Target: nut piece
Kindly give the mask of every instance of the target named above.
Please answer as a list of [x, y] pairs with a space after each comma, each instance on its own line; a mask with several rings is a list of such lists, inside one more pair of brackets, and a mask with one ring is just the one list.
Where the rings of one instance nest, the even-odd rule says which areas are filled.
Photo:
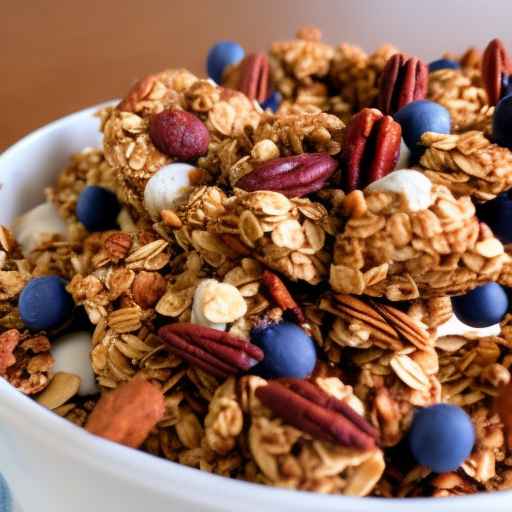
[[248, 54], [240, 64], [240, 73], [238, 85], [238, 90], [245, 94], [251, 100], [255, 100], [262, 102], [267, 99], [269, 91], [269, 63], [266, 55], [262, 53]]
[[367, 421], [344, 402], [329, 395], [318, 387], [308, 381], [297, 379], [284, 379], [280, 381], [273, 381], [266, 385], [259, 387], [256, 391], [256, 397], [275, 414], [285, 420], [288, 424], [308, 433], [317, 439], [353, 448], [364, 450], [371, 450], [375, 448], [378, 433]]
[[502, 386], [500, 393], [495, 400], [495, 408], [499, 415], [505, 427], [507, 435], [507, 443], [510, 450], [512, 450], [512, 381], [505, 386]]
[[231, 375], [237, 374], [241, 371], [247, 371], [263, 358], [263, 352], [256, 346], [245, 340], [219, 330], [194, 324], [181, 323], [167, 325], [159, 329], [158, 334], [168, 346], [169, 350], [191, 364], [216, 377], [225, 378]]
[[162, 417], [165, 411], [164, 398], [162, 391], [156, 386], [147, 381], [142, 376], [136, 376], [130, 381], [119, 386], [113, 391], [103, 395], [90, 415], [85, 428], [88, 432], [110, 440], [130, 447], [137, 448], [142, 444], [150, 432]]
[[16, 362], [16, 359], [13, 353], [16, 347], [21, 339], [21, 333], [16, 329], [10, 329], [0, 335], [0, 376], [5, 375], [6, 370]]
[[208, 150], [209, 138], [209, 134], [208, 130], [201, 120], [191, 113], [178, 110], [168, 109], [153, 116], [150, 122], [149, 133], [152, 142], [161, 152], [171, 157], [186, 161], [193, 160], [205, 154]]
[[380, 89], [378, 101], [379, 109], [386, 114], [392, 114], [411, 102], [425, 98], [427, 90], [428, 78], [428, 68], [425, 63], [416, 57], [407, 58], [404, 54], [397, 53], [390, 57], [383, 70], [380, 81]]
[[147, 309], [151, 307], [162, 297], [166, 290], [167, 286], [167, 281], [162, 275], [156, 272], [151, 272], [143, 271], [137, 274], [132, 285], [132, 291], [135, 302], [144, 309]]
[[484, 52], [482, 60], [482, 80], [488, 97], [489, 105], [496, 105], [503, 95], [503, 78], [508, 76], [511, 71], [511, 62], [504, 46], [501, 40], [496, 38], [489, 43]]
[[341, 157], [345, 164], [344, 187], [346, 192], [363, 188], [369, 184], [384, 177], [393, 170], [400, 153], [401, 135], [401, 126], [390, 116], [385, 116], [376, 109], [365, 108], [353, 117], [347, 126], [345, 137], [346, 144]]
[[104, 245], [106, 251], [112, 261], [116, 262], [125, 257], [128, 253], [132, 245], [132, 240], [131, 236], [127, 233], [123, 232], [116, 232], [111, 235], [105, 240]]
[[281, 279], [273, 272], [265, 270], [262, 275], [262, 280], [270, 295], [277, 305], [279, 307], [286, 313], [293, 318], [293, 319], [297, 324], [301, 324], [305, 323], [305, 318], [301, 309], [291, 295]]
[[279, 192], [288, 197], [301, 197], [310, 193], [320, 190], [337, 168], [337, 162], [328, 153], [305, 153], [300, 155], [273, 159], [260, 165], [237, 181], [236, 187], [249, 191], [267, 190]]

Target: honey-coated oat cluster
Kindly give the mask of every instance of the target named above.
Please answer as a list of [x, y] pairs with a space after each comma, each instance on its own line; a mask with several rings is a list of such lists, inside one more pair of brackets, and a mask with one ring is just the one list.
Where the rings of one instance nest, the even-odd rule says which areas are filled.
[[[274, 42], [267, 53], [252, 54], [225, 68], [220, 85], [181, 69], [163, 71], [138, 81], [119, 104], [100, 112], [103, 147], [77, 153], [46, 193], [67, 226], [67, 234], [46, 235], [25, 252], [7, 227], [0, 228], [0, 376], [44, 406], [97, 435], [211, 473], [274, 486], [336, 494], [390, 497], [468, 495], [479, 491], [512, 489], [512, 313], [506, 313], [496, 333], [442, 332], [442, 326], [453, 317], [451, 296], [463, 294], [486, 282], [511, 283], [512, 251], [476, 216], [476, 206], [512, 189], [512, 152], [492, 140], [493, 95], [490, 59], [501, 55], [497, 49], [483, 60], [475, 48], [452, 60], [458, 66], [429, 72], [425, 64], [387, 44], [369, 55], [346, 42], [335, 46], [322, 42], [319, 29], [304, 26], [293, 40]], [[410, 458], [406, 441], [416, 410], [441, 403], [459, 406], [470, 416], [475, 431], [474, 449], [458, 469], [437, 473]], [[23, 321], [18, 298], [31, 278], [49, 275], [62, 276], [76, 307], [72, 318], [56, 329], [29, 329]], [[400, 125], [391, 117], [406, 104], [426, 98], [446, 107], [451, 119], [451, 133], [426, 132], [421, 135], [422, 156], [399, 167]], [[269, 370], [271, 354], [262, 332], [289, 323], [313, 341], [314, 370], [301, 377]], [[80, 394], [81, 379], [71, 371], [54, 370], [53, 341], [77, 322], [91, 332], [90, 360], [98, 393]], [[77, 211], [86, 187], [101, 187], [114, 193], [121, 205], [116, 227], [90, 232]], [[264, 105], [269, 94], [281, 97], [275, 109]]]

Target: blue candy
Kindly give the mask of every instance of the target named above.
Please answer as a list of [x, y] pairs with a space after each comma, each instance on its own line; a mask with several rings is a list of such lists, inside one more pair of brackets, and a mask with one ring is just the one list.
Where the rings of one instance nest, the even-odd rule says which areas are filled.
[[255, 372], [266, 378], [278, 378], [282, 377], [297, 378], [305, 378], [312, 373], [316, 364], [316, 355], [315, 346], [312, 340], [303, 329], [293, 323], [283, 322], [253, 329], [250, 340], [256, 345], [261, 348], [264, 353], [264, 360], [255, 367]]
[[208, 76], [218, 83], [221, 83], [222, 75], [227, 66], [230, 65], [235, 64], [242, 60], [245, 54], [244, 50], [238, 43], [230, 41], [221, 41], [210, 48], [207, 58], [207, 70]]
[[472, 327], [479, 328], [487, 327], [495, 324], [501, 321], [508, 309], [509, 302], [505, 289], [500, 285], [496, 283], [489, 283], [474, 289], [463, 296], [456, 296], [451, 299], [453, 310], [457, 318], [464, 323]]
[[115, 228], [117, 225], [116, 219], [120, 210], [120, 206], [115, 194], [105, 188], [98, 186], [87, 186], [81, 193], [78, 199], [76, 207], [76, 215], [78, 219], [90, 232], [107, 230]]
[[22, 291], [19, 297], [18, 304], [20, 316], [25, 326], [32, 330], [48, 330], [59, 326], [71, 317], [74, 305], [72, 297], [65, 289], [65, 281], [58, 276], [53, 275], [31, 279]]
[[471, 420], [461, 407], [447, 404], [438, 404], [433, 406], [417, 410], [415, 414], [409, 435], [409, 445], [412, 453], [418, 464], [425, 465], [433, 471], [439, 473], [456, 470], [471, 453], [475, 440], [475, 431]]
[[477, 216], [481, 221], [486, 223], [491, 229], [496, 237], [502, 242], [506, 244], [512, 243], [512, 198], [509, 192], [504, 192], [492, 200], [476, 205]]
[[429, 131], [450, 134], [451, 120], [448, 110], [439, 104], [428, 100], [419, 100], [410, 103], [403, 107], [394, 115], [394, 119], [401, 125], [402, 131], [402, 136], [406, 144], [411, 151], [413, 159], [418, 157], [423, 153], [424, 149], [419, 145], [422, 134]]
[[500, 100], [496, 106], [493, 118], [492, 127], [493, 139], [498, 145], [512, 149], [512, 93]]
[[437, 60], [433, 61], [428, 65], [429, 73], [442, 69], [459, 69], [460, 67], [459, 63], [456, 62], [452, 60], [442, 58]]
[[274, 91], [273, 91], [269, 97], [262, 103], [261, 104], [262, 109], [266, 110], [268, 108], [272, 110], [274, 112], [276, 112], [282, 100], [281, 96], [278, 92]]

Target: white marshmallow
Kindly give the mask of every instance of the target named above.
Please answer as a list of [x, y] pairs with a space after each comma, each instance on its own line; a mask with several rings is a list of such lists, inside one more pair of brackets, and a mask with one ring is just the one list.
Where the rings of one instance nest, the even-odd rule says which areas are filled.
[[219, 330], [224, 331], [226, 330], [226, 323], [215, 323], [207, 319], [203, 312], [205, 294], [210, 286], [214, 285], [218, 282], [213, 279], [205, 279], [200, 282], [195, 291], [192, 308], [191, 319], [192, 323], [205, 326]]
[[13, 224], [13, 233], [15, 237], [20, 244], [23, 252], [26, 255], [38, 246], [45, 238], [49, 238], [51, 235], [58, 234], [65, 238], [67, 237], [67, 226], [64, 220], [60, 216], [57, 210], [53, 204], [48, 201], [35, 207], [24, 214], [17, 218]]
[[408, 167], [411, 153], [408, 147], [405, 143], [402, 137], [401, 139], [400, 150], [400, 154], [396, 164], [395, 165], [394, 170], [396, 170], [407, 169]]
[[146, 209], [153, 219], [157, 220], [161, 210], [175, 207], [186, 198], [192, 185], [191, 176], [191, 171], [198, 169], [186, 163], [173, 163], [163, 167], [154, 175], [150, 178], [145, 187], [144, 194], [144, 204]]
[[478, 328], [472, 327], [462, 322], [454, 314], [450, 319], [443, 324], [437, 327], [437, 333], [438, 337], [451, 335], [458, 336], [463, 336], [469, 333], [476, 333], [480, 336], [499, 336], [501, 333], [501, 327], [499, 323], [483, 328]]
[[367, 188], [368, 191], [386, 191], [403, 194], [406, 200], [409, 211], [419, 211], [427, 208], [433, 203], [432, 194], [432, 183], [427, 177], [420, 172], [408, 169], [394, 171], [383, 178], [370, 184]]
[[55, 360], [53, 368], [53, 373], [62, 372], [71, 373], [77, 375], [81, 380], [78, 395], [83, 396], [94, 394], [99, 391], [91, 364], [90, 355], [92, 344], [90, 334], [83, 331], [68, 334], [61, 337], [52, 343], [51, 353]]

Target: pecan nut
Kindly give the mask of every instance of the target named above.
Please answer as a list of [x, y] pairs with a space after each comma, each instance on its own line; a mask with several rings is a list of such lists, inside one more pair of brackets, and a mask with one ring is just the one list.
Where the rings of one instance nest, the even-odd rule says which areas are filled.
[[285, 379], [278, 381], [272, 381], [256, 390], [256, 397], [275, 414], [292, 426], [309, 434], [317, 439], [353, 448], [364, 450], [371, 450], [375, 448], [378, 437], [378, 433], [367, 421], [344, 402], [329, 395], [312, 383], [304, 380], [296, 379]]
[[271, 271], [265, 270], [262, 275], [262, 281], [271, 297], [280, 308], [297, 323], [301, 324], [305, 323], [305, 318], [301, 309], [295, 301], [281, 279]]
[[389, 116], [385, 116], [376, 109], [365, 108], [353, 117], [346, 128], [345, 141], [345, 148], [342, 154], [342, 160], [344, 164], [344, 186], [346, 193], [359, 188], [361, 189], [373, 182], [383, 177], [393, 170], [400, 153], [401, 135], [401, 126]]
[[322, 189], [329, 177], [334, 173], [338, 166], [336, 160], [326, 153], [305, 153], [300, 155], [278, 158], [264, 162], [249, 173], [245, 175], [237, 181], [236, 186], [247, 191], [267, 190], [279, 192], [288, 197], [300, 197]]
[[162, 391], [156, 386], [147, 381], [142, 376], [136, 376], [130, 381], [103, 395], [96, 405], [89, 418], [85, 427], [88, 432], [102, 437], [137, 449], [144, 441], [156, 424], [162, 417], [165, 410], [164, 397]]
[[484, 52], [482, 60], [482, 80], [488, 97], [489, 105], [496, 105], [501, 98], [506, 94], [509, 77], [511, 70], [511, 61], [503, 44], [500, 39], [493, 39], [487, 46]]
[[135, 112], [136, 104], [147, 96], [151, 91], [159, 75], [155, 74], [156, 75], [149, 75], [136, 82], [129, 91], [127, 97], [118, 104], [116, 108], [121, 111], [128, 112]]
[[263, 359], [263, 352], [256, 346], [245, 340], [223, 331], [195, 324], [180, 323], [167, 325], [159, 329], [158, 334], [167, 345], [170, 351], [176, 354], [189, 363], [216, 377], [223, 378], [248, 370]]
[[495, 411], [499, 414], [504, 426], [507, 437], [507, 444], [510, 450], [512, 450], [512, 380], [506, 386], [502, 386], [499, 394], [495, 400]]
[[240, 65], [240, 74], [237, 89], [243, 93], [251, 100], [255, 100], [262, 102], [266, 100], [269, 94], [269, 64], [267, 56], [262, 53], [248, 54], [242, 61]]
[[104, 247], [107, 253], [112, 261], [116, 262], [125, 257], [128, 253], [131, 248], [132, 244], [132, 240], [131, 236], [127, 233], [123, 232], [117, 232], [112, 234], [106, 239], [104, 243]]
[[416, 57], [407, 57], [403, 54], [397, 53], [390, 57], [383, 70], [380, 79], [378, 103], [379, 109], [386, 114], [392, 114], [411, 102], [425, 98], [427, 92], [428, 78], [428, 68], [426, 64]]

